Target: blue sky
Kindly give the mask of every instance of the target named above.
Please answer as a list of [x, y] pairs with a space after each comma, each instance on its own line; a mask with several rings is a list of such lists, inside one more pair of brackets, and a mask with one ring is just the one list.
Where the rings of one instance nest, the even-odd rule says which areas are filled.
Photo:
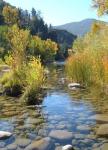
[[101, 20], [106, 21], [108, 20], [108, 17], [97, 17], [96, 12], [92, 7], [91, 9], [91, 1], [93, 0], [4, 0], [11, 4], [21, 8], [26, 9], [30, 11], [33, 6], [36, 10], [40, 10], [45, 21], [46, 22], [49, 24], [51, 23], [53, 25], [59, 25], [76, 21], [79, 21], [88, 18], [93, 18]]

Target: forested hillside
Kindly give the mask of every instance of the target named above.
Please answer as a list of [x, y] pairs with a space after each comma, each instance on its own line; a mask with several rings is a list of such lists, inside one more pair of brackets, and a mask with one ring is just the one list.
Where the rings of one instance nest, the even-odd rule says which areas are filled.
[[24, 9], [14, 7], [2, 0], [0, 0], [0, 25], [2, 25], [1, 30], [0, 32], [2, 33], [3, 28], [6, 28], [6, 26], [11, 26], [15, 24], [16, 24], [22, 29], [26, 29], [30, 30], [31, 35], [35, 35], [40, 37], [43, 40], [50, 39], [58, 44], [60, 49], [63, 54], [64, 52], [64, 48], [66, 52], [67, 50], [71, 45], [76, 37], [72, 34], [69, 33], [64, 30], [54, 30], [47, 25], [41, 16], [41, 13], [33, 8], [32, 8], [31, 12], [26, 11], [28, 10], [22, 10]]

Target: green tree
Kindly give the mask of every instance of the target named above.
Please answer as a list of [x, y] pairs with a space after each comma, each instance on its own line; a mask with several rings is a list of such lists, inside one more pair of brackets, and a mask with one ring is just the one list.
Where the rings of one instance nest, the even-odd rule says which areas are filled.
[[40, 40], [42, 39], [37, 36], [33, 36], [31, 39], [31, 41], [29, 45], [29, 54], [40, 57], [42, 62], [46, 62], [53, 61], [55, 57], [55, 55], [58, 49], [57, 44], [49, 39], [45, 40]]

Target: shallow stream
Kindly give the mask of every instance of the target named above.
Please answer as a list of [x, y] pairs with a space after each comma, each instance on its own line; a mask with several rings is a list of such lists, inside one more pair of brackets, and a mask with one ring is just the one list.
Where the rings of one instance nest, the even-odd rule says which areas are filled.
[[46, 91], [46, 94], [41, 105], [37, 106], [25, 106], [19, 103], [19, 99], [12, 98], [6, 97], [0, 97], [0, 130], [12, 132], [14, 134], [9, 138], [4, 140], [0, 140], [0, 150], [8, 150], [8, 149], [12, 150], [12, 148], [18, 150], [22, 150], [27, 148], [33, 141], [37, 141], [45, 137], [50, 137], [52, 146], [49, 150], [60, 150], [62, 146], [68, 144], [72, 144], [75, 150], [92, 150], [101, 147], [103, 144], [108, 142], [107, 138], [96, 137], [96, 129], [101, 125], [93, 116], [97, 114], [107, 113], [108, 107], [108, 101], [104, 101], [100, 100], [91, 99], [88, 96], [85, 100], [83, 97], [83, 91], [77, 93], [72, 91], [68, 89], [67, 83], [63, 83], [61, 79], [65, 77], [64, 74], [64, 68], [61, 66], [55, 67], [50, 67], [50, 73], [48, 76], [48, 86], [50, 86], [49, 90]]

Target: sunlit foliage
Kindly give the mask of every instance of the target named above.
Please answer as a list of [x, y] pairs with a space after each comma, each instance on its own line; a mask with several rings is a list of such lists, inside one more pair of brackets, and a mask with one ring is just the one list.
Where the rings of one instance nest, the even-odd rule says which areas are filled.
[[41, 93], [43, 84], [45, 79], [44, 74], [44, 69], [41, 64], [39, 59], [37, 59], [34, 57], [32, 57], [26, 67], [26, 76], [25, 80], [26, 82], [26, 86], [23, 94], [22, 99], [24, 99], [27, 104], [35, 104], [39, 97], [39, 93]]
[[13, 27], [9, 28], [7, 36], [10, 45], [11, 51], [4, 57], [5, 59], [5, 63], [10, 66], [10, 71], [4, 74], [2, 78], [1, 79], [1, 84], [3, 85], [4, 91], [7, 95], [16, 96], [18, 96], [22, 94], [23, 99], [27, 104], [31, 104], [35, 103], [38, 98], [38, 91], [40, 91], [44, 82], [44, 69], [41, 64], [40, 59], [33, 57], [32, 57], [29, 55], [27, 59], [27, 54], [26, 52], [29, 44], [30, 38], [30, 34], [28, 30], [19, 29], [15, 24]]
[[31, 41], [29, 47], [29, 52], [31, 55], [41, 57], [39, 58], [43, 61], [41, 62], [49, 62], [54, 60], [55, 56], [56, 53], [58, 49], [57, 44], [49, 39], [45, 40], [40, 40], [42, 39], [37, 36], [33, 36], [31, 39]]
[[93, 2], [93, 7], [97, 8], [98, 15], [100, 16], [108, 13], [108, 0], [92, 0]]
[[67, 73], [68, 75], [73, 81], [82, 83], [86, 85], [95, 85], [104, 86], [108, 84], [108, 41], [108, 29], [107, 25], [96, 23], [98, 24], [94, 24], [92, 28], [90, 33], [89, 33], [83, 38], [79, 39], [78, 38], [74, 44], [73, 49], [75, 50], [75, 54], [73, 55], [68, 59], [66, 67], [67, 67]]
[[12, 8], [12, 7], [7, 5], [7, 7], [6, 5], [3, 9], [3, 12], [2, 13], [6, 24], [11, 25], [18, 24], [19, 20], [19, 16], [18, 9], [14, 8]]
[[19, 29], [15, 24], [13, 27], [9, 28], [9, 30], [7, 36], [8, 40], [10, 44], [11, 51], [13, 59], [13, 63], [12, 65], [13, 69], [20, 67], [24, 64], [22, 63], [25, 63], [26, 59], [26, 50], [29, 43], [29, 39], [30, 35], [28, 30]]

